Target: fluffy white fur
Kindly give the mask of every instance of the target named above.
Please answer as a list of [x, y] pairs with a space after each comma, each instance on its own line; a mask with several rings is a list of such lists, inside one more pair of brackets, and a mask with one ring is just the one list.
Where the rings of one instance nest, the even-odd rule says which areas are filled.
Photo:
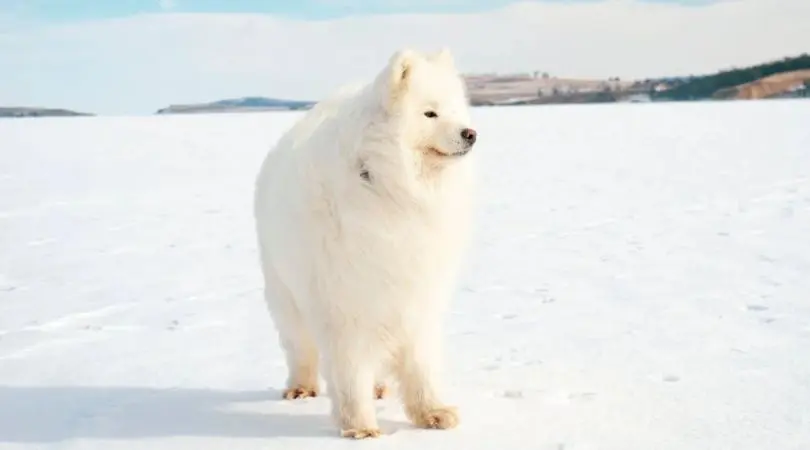
[[421, 428], [451, 428], [459, 422], [456, 410], [443, 402], [439, 393], [442, 317], [451, 296], [463, 251], [468, 239], [472, 191], [470, 118], [465, 87], [447, 50], [428, 55], [409, 50], [398, 51], [374, 80], [363, 86], [346, 88], [315, 106], [279, 140], [262, 165], [256, 184], [255, 215], [268, 305], [286, 354], [289, 373], [285, 397], [289, 399], [318, 395], [320, 372], [326, 379], [334, 416], [343, 436], [359, 438], [380, 436], [373, 399], [384, 394], [389, 375], [399, 382], [399, 391], [408, 417]]

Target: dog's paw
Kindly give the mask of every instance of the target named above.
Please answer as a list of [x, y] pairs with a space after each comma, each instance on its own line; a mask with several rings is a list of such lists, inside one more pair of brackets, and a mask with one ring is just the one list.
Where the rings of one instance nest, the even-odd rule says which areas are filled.
[[388, 394], [388, 389], [386, 385], [384, 384], [377, 384], [379, 385], [375, 385], [374, 392], [375, 399], [384, 399]]
[[345, 438], [358, 439], [379, 438], [382, 434], [381, 430], [376, 428], [370, 428], [366, 429], [353, 429], [341, 430], [341, 436]]
[[414, 422], [418, 427], [433, 429], [448, 429], [456, 427], [459, 423], [459, 416], [456, 408], [448, 406], [446, 407], [435, 408], [415, 415]]
[[317, 389], [298, 386], [297, 387], [289, 388], [285, 390], [282, 397], [286, 400], [302, 399], [312, 397], [317, 397], [318, 395]]

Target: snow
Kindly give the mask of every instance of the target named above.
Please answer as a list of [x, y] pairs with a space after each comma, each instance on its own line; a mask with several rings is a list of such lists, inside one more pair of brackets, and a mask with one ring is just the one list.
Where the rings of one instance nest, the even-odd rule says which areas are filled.
[[810, 148], [810, 101], [791, 101], [482, 108], [474, 111], [480, 136], [477, 232], [446, 328], [447, 399], [460, 407], [462, 426], [452, 431], [428, 431], [411, 428], [394, 397], [377, 403], [385, 437], [360, 443], [340, 439], [329, 421], [327, 397], [290, 403], [278, 399], [287, 373], [274, 330], [263, 304], [250, 205], [253, 179], [267, 148], [301, 113], [262, 113], [178, 116], [19, 119], [0, 121], [0, 448], [134, 449], [417, 448], [580, 450], [673, 449], [796, 450], [810, 446]]

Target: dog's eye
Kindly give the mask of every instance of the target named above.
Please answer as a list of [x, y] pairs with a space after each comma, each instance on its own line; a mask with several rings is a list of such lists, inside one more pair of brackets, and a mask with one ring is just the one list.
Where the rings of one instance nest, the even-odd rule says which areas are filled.
[[429, 118], [434, 118], [438, 117], [437, 113], [433, 111], [428, 111], [424, 113], [425, 116]]

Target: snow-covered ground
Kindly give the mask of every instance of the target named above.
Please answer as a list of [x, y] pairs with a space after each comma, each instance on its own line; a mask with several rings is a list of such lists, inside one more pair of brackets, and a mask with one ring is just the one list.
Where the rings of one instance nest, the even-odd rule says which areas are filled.
[[265, 151], [299, 113], [0, 120], [0, 448], [185, 449], [366, 448], [600, 450], [800, 450], [810, 446], [810, 101], [525, 107], [474, 110], [480, 135], [480, 205], [475, 243], [446, 328], [448, 399], [460, 407], [462, 425], [453, 431], [421, 431], [409, 426], [395, 398], [378, 402], [384, 438], [361, 443], [340, 439], [328, 419], [326, 397], [292, 403], [278, 400], [286, 373], [282, 355], [263, 303], [251, 214], [252, 182]]

